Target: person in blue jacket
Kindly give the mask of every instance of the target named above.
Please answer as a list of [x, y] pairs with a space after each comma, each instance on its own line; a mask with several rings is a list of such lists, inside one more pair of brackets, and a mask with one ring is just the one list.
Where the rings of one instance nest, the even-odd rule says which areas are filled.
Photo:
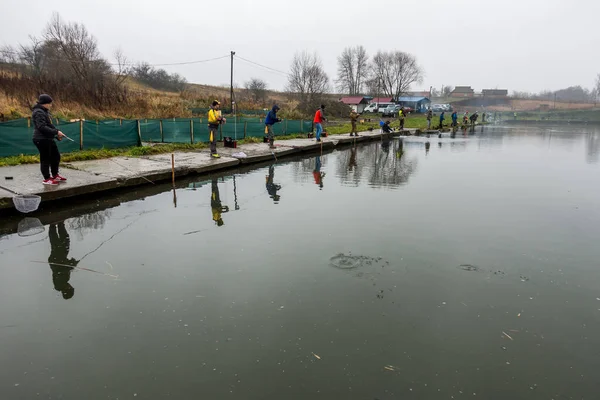
[[281, 122], [281, 119], [277, 117], [277, 113], [280, 109], [279, 105], [274, 105], [267, 115], [265, 119], [266, 131], [269, 143], [269, 147], [273, 149], [275, 148], [274, 143], [274, 136], [273, 125], [276, 123]]

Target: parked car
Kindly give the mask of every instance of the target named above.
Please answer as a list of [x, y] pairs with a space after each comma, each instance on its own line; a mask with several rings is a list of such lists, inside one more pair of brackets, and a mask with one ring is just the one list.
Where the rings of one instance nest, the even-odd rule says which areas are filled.
[[383, 111], [383, 109], [390, 105], [394, 105], [394, 103], [384, 102], [380, 103], [372, 103], [367, 106], [364, 111], [365, 112], [377, 113]]
[[388, 105], [388, 106], [384, 108], [381, 112], [382, 113], [382, 117], [386, 117], [388, 116], [393, 117], [397, 115], [401, 107], [397, 105]]
[[432, 107], [431, 106], [433, 112], [436, 112], [449, 111], [445, 109], [444, 105], [440, 104], [433, 104]]

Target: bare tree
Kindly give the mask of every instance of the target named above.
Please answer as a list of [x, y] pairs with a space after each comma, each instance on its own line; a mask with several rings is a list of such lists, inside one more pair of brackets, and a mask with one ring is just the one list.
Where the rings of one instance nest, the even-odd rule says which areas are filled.
[[117, 83], [119, 84], [123, 83], [126, 79], [130, 75], [132, 71], [129, 61], [120, 48], [114, 52], [114, 57], [116, 61], [115, 75]]
[[417, 83], [421, 83], [423, 79], [423, 70], [417, 63], [416, 59], [413, 55], [399, 51], [387, 52], [379, 51], [373, 58], [370, 68], [370, 79], [368, 84], [370, 88], [377, 87], [384, 95], [396, 98], [407, 92], [412, 84]]
[[305, 51], [295, 54], [290, 70], [286, 90], [298, 98], [300, 110], [307, 112], [316, 107], [322, 96], [329, 88], [329, 79], [323, 68], [322, 62], [317, 53], [309, 53]]
[[454, 89], [452, 86], [444, 86], [443, 89], [443, 96], [448, 97], [450, 94]]
[[252, 78], [247, 82], [245, 84], [245, 88], [249, 93], [253, 101], [261, 104], [265, 102], [267, 90], [267, 84], [265, 81], [258, 78]]
[[363, 84], [368, 79], [368, 56], [366, 50], [363, 46], [357, 46], [355, 47], [346, 47], [338, 58], [338, 73], [336, 81], [339, 90], [348, 93], [351, 97], [361, 93]]
[[594, 104], [596, 104], [600, 98], [600, 73], [597, 75], [594, 88], [592, 89], [592, 93]]

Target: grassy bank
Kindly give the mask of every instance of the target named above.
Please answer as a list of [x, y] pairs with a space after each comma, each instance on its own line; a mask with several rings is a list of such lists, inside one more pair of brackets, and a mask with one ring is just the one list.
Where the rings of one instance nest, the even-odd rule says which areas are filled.
[[[207, 144], [203, 143], [193, 144], [172, 143], [168, 144], [157, 144], [153, 146], [133, 147], [114, 149], [105, 149], [85, 150], [62, 154], [61, 161], [65, 163], [79, 161], [94, 160], [103, 159], [120, 156], [127, 157], [137, 157], [181, 151], [193, 151], [207, 148]], [[0, 158], [0, 167], [27, 164], [32, 164], [39, 163], [39, 155], [20, 155], [15, 156]], [[326, 127], [328, 134], [333, 135], [350, 133], [351, 129], [351, 123], [343, 121], [334, 121], [332, 124]], [[427, 121], [425, 116], [411, 116], [406, 119], [405, 124], [406, 128], [426, 129], [427, 125]], [[361, 123], [357, 125], [358, 131], [366, 131], [371, 128], [379, 130], [379, 118], [375, 115], [370, 122]], [[279, 136], [275, 140], [287, 140], [307, 137], [306, 133], [302, 133]], [[262, 138], [252, 137], [237, 141], [239, 144], [252, 143], [262, 143]], [[392, 126], [397, 129], [399, 122], [396, 120], [388, 119], [392, 121]], [[434, 124], [437, 125], [437, 120], [434, 119]]]

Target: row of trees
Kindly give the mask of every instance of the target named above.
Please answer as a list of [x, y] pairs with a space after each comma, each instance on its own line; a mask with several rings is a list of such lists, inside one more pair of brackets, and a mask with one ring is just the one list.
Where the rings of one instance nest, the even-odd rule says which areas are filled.
[[7, 46], [0, 49], [0, 86], [7, 95], [17, 99], [24, 104], [28, 104], [41, 92], [52, 93], [55, 97], [65, 99], [99, 109], [111, 108], [118, 104], [126, 104], [131, 98], [133, 94], [125, 83], [126, 79], [131, 76], [152, 87], [160, 90], [183, 91], [186, 85], [186, 79], [176, 74], [170, 74], [161, 69], [156, 69], [144, 62], [133, 67], [120, 50], [114, 53], [115, 63], [109, 63], [100, 53], [96, 38], [87, 31], [86, 27], [82, 24], [64, 21], [55, 13], [39, 38], [31, 35], [29, 44], [22, 44], [17, 47]]
[[[399, 51], [379, 51], [371, 59], [363, 46], [346, 47], [338, 58], [338, 65], [337, 76], [334, 82], [338, 90], [352, 96], [364, 94], [370, 94], [374, 96], [384, 96], [396, 98], [407, 92], [412, 84], [422, 82], [424, 73], [413, 55]], [[300, 52], [295, 55], [290, 68], [286, 90], [298, 98], [300, 110], [313, 110], [324, 94], [331, 90], [330, 80], [324, 68], [321, 60], [317, 53]]]
[[597, 103], [600, 99], [600, 74], [598, 74], [596, 78], [595, 84], [592, 89], [583, 88], [582, 86], [574, 86], [554, 91], [543, 91], [539, 93], [535, 93], [516, 91], [512, 92], [512, 97], [516, 98], [525, 99], [546, 100], [551, 101], [556, 100], [564, 102], [588, 103], [592, 102]]

